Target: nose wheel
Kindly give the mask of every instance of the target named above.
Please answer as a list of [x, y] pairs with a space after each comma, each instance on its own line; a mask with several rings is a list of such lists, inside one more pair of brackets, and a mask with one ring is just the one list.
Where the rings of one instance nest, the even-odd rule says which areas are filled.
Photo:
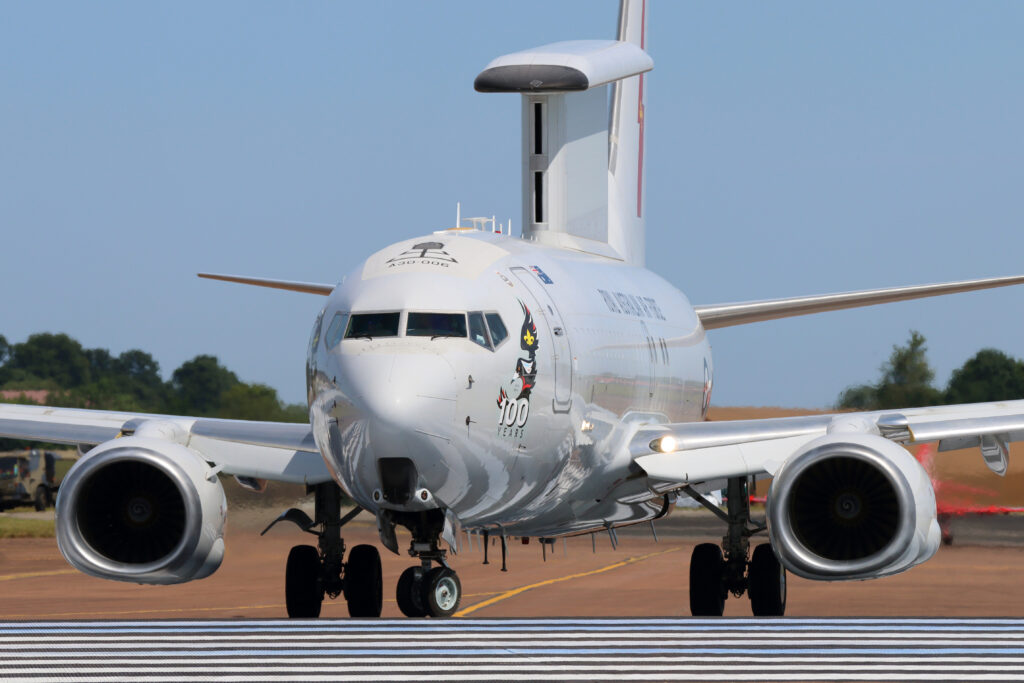
[[396, 589], [396, 599], [400, 611], [407, 617], [451, 617], [458, 609], [462, 595], [461, 583], [455, 571], [450, 568], [446, 561], [446, 551], [440, 547], [440, 538], [446, 517], [442, 509], [434, 509], [420, 512], [393, 512], [387, 519], [393, 523], [399, 523], [409, 529], [412, 539], [408, 553], [421, 563], [416, 566], [410, 567], [401, 574]]
[[396, 598], [400, 611], [407, 617], [450, 617], [457, 611], [462, 596], [461, 583], [455, 571], [445, 566], [430, 568], [415, 565], [405, 570], [399, 578], [396, 591]]

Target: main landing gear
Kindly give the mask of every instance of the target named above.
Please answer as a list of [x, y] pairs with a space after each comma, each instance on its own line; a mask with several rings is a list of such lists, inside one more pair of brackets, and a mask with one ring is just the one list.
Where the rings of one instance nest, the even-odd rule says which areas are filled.
[[747, 478], [728, 479], [727, 514], [723, 512], [690, 487], [683, 490], [729, 524], [727, 533], [723, 538], [722, 547], [712, 543], [699, 544], [694, 548], [690, 566], [690, 608], [693, 616], [722, 616], [729, 592], [740, 598], [745, 591], [749, 596], [754, 616], [784, 616], [786, 599], [786, 574], [768, 543], [756, 546], [748, 562], [750, 536], [765, 530], [765, 525], [751, 525]]
[[446, 551], [439, 547], [440, 536], [444, 525], [444, 513], [437, 509], [414, 513], [394, 513], [395, 519], [408, 528], [413, 536], [408, 554], [420, 560], [420, 565], [407, 568], [401, 575], [397, 584], [396, 597], [399, 608], [404, 615], [411, 617], [450, 617], [457, 611], [462, 595], [461, 584], [457, 575], [446, 563]]
[[348, 553], [348, 561], [344, 563], [345, 545], [340, 533], [341, 527], [361, 512], [362, 508], [356, 507], [342, 518], [340, 504], [340, 488], [332, 481], [311, 487], [315, 494], [315, 521], [302, 511], [294, 508], [288, 510], [266, 528], [263, 535], [279, 521], [291, 521], [303, 530], [318, 537], [317, 547], [310, 545], [299, 545], [292, 548], [287, 559], [285, 587], [287, 614], [292, 618], [315, 618], [319, 616], [325, 595], [333, 599], [344, 593], [351, 617], [380, 617], [383, 599], [381, 561], [377, 547], [370, 545], [357, 545]]

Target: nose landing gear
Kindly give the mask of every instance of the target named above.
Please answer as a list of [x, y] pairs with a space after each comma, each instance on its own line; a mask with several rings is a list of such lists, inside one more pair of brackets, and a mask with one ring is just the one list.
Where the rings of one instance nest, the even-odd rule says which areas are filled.
[[[396, 516], [397, 521], [408, 527], [412, 534], [412, 541], [409, 551], [410, 555], [420, 560], [420, 566], [409, 567], [401, 575], [397, 584], [396, 597], [399, 608], [404, 615], [411, 617], [450, 617], [457, 611], [462, 595], [461, 584], [457, 575], [446, 563], [446, 551], [438, 546], [444, 523], [444, 514], [440, 509], [416, 513], [401, 513]], [[439, 566], [432, 567], [433, 562]]]

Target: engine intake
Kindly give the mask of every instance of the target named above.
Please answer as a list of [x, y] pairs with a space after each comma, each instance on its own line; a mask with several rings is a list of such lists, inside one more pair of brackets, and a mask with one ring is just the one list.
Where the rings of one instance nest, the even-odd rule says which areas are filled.
[[775, 476], [768, 499], [768, 525], [773, 545], [787, 569], [807, 578], [836, 580], [875, 577], [902, 571], [929, 558], [938, 547], [939, 537], [933, 490], [924, 469], [902, 447], [877, 435], [842, 433], [825, 436], [811, 443], [789, 459]]
[[178, 444], [152, 438], [128, 437], [102, 444], [79, 460], [63, 481], [57, 503], [57, 539], [60, 550], [71, 565], [88, 574], [102, 578], [154, 584], [178, 583], [207, 576], [219, 567], [223, 554], [223, 529], [227, 503], [218, 479], [207, 479], [209, 467], [198, 454]]

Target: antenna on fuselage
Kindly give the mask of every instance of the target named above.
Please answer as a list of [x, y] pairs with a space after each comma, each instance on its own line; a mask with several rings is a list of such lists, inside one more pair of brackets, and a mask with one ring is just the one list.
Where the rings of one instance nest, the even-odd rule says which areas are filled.
[[[498, 224], [496, 220], [496, 214], [489, 217], [484, 216], [470, 217], [463, 219], [461, 216], [461, 202], [457, 202], [456, 207], [456, 223], [454, 227], [435, 232], [445, 232], [451, 230], [461, 230], [490, 231], [496, 234], [506, 234], [506, 232], [503, 224]], [[509, 217], [507, 235], [512, 235], [512, 221]], [[462, 226], [463, 221], [469, 222], [472, 226]]]

